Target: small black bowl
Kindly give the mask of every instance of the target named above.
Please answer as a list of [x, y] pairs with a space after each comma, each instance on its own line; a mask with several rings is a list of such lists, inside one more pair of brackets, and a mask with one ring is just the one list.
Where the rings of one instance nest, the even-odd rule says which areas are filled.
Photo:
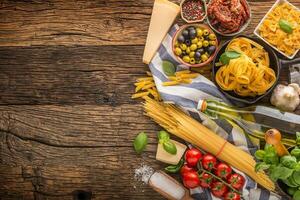
[[264, 49], [268, 52], [270, 60], [270, 66], [274, 71], [276, 75], [276, 80], [272, 87], [267, 90], [265, 94], [256, 96], [254, 97], [243, 97], [238, 95], [232, 91], [224, 91], [217, 83], [215, 79], [216, 72], [217, 72], [220, 67], [218, 67], [215, 65], [219, 60], [220, 56], [224, 53], [226, 48], [228, 44], [231, 40], [228, 41], [223, 44], [219, 49], [213, 61], [213, 65], [212, 69], [213, 79], [214, 83], [216, 84], [218, 88], [228, 99], [233, 100], [233, 102], [249, 104], [253, 104], [260, 100], [266, 96], [273, 90], [275, 86], [278, 81], [280, 75], [280, 71], [282, 67], [287, 67], [292, 64], [300, 63], [300, 58], [299, 58], [292, 60], [283, 60], [279, 59], [275, 52], [273, 50], [269, 45], [265, 43], [261, 40], [257, 38], [243, 35], [240, 35], [235, 37], [236, 38], [240, 37], [244, 37], [252, 40], [263, 46]]

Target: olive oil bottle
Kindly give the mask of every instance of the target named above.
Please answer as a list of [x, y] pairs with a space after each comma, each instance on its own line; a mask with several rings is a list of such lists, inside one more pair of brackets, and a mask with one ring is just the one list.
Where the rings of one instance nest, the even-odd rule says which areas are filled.
[[[232, 121], [241, 127], [245, 132], [255, 136], [263, 136], [264, 132], [265, 131], [272, 128], [278, 129], [281, 132], [286, 134], [290, 138], [295, 138], [295, 133], [300, 131], [300, 116], [292, 113], [287, 112], [283, 112], [275, 108], [264, 106], [251, 106], [243, 108], [239, 108], [229, 105], [225, 103], [212, 100], [200, 100], [197, 109], [206, 114], [212, 118], [221, 118], [226, 119]], [[288, 139], [286, 139], [285, 144], [287, 144]]]

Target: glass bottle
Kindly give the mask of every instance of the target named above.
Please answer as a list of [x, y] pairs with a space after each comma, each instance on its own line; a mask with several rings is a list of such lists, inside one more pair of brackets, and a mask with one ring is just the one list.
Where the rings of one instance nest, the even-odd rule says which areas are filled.
[[264, 106], [259, 105], [255, 106], [251, 106], [243, 108], [239, 108], [229, 105], [225, 103], [213, 100], [200, 100], [197, 109], [206, 114], [212, 118], [221, 118], [233, 121], [243, 129], [247, 133], [256, 136], [263, 137], [265, 131], [272, 128], [278, 129], [282, 133], [287, 135], [283, 142], [288, 145], [292, 145], [294, 141], [287, 139], [290, 138], [295, 138], [295, 133], [300, 131], [300, 116], [296, 114], [287, 112], [283, 112], [275, 108]]

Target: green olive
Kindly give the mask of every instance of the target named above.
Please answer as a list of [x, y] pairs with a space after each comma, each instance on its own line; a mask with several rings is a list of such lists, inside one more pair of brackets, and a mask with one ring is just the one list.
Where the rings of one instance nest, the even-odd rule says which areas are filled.
[[204, 62], [208, 60], [208, 56], [206, 54], [202, 54], [204, 55], [201, 55], [201, 60]]
[[193, 58], [190, 59], [190, 64], [195, 64], [195, 59]]
[[209, 35], [209, 30], [208, 29], [204, 29], [203, 32], [204, 37], [205, 36]]
[[187, 47], [186, 49], [186, 53], [189, 54], [191, 52], [190, 47]]
[[198, 38], [196, 36], [193, 40], [192, 38], [192, 42], [191, 40], [192, 44], [197, 44], [198, 40]]
[[190, 61], [190, 57], [186, 55], [186, 56], [183, 57], [183, 61], [187, 63], [191, 62]]
[[175, 53], [178, 57], [179, 56], [182, 54], [182, 50], [178, 47], [176, 47], [175, 49]]
[[200, 41], [204, 41], [204, 37], [201, 36], [197, 39]]
[[198, 28], [196, 29], [197, 33], [198, 38], [199, 37], [203, 35], [203, 32], [201, 28]]
[[202, 41], [199, 41], [197, 44], [198, 49], [199, 48], [202, 48], [202, 44], [203, 46]]
[[196, 44], [193, 44], [190, 46], [190, 50], [193, 51], [197, 49], [197, 45]]
[[213, 46], [217, 45], [216, 44], [216, 41], [209, 41], [209, 44]]
[[216, 40], [216, 35], [212, 33], [210, 34], [208, 35], [210, 36], [208, 36], [210, 40]]
[[209, 42], [206, 40], [204, 40], [203, 43], [203, 47], [205, 47], [209, 46]]
[[186, 50], [187, 48], [186, 44], [180, 44], [180, 48], [183, 50]]
[[195, 52], [193, 51], [189, 53], [189, 57], [194, 58], [195, 54]]
[[179, 44], [177, 40], [175, 42], [175, 47], [179, 47]]

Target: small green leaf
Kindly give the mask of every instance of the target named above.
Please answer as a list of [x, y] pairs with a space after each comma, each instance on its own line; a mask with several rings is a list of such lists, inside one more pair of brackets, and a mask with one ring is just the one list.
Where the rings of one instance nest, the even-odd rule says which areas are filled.
[[255, 166], [255, 170], [256, 172], [268, 169], [271, 165], [269, 164], [267, 164], [263, 162], [259, 163], [258, 162]]
[[163, 146], [164, 150], [173, 155], [176, 155], [177, 151], [176, 145], [174, 143], [169, 140], [170, 141], [165, 141], [163, 144]]
[[287, 21], [283, 19], [280, 19], [279, 22], [279, 26], [284, 32], [289, 33], [289, 34], [293, 32], [293, 29], [290, 23]]
[[300, 190], [298, 190], [294, 193], [293, 198], [293, 200], [300, 200]]
[[147, 144], [148, 140], [148, 135], [147, 137], [146, 133], [142, 132], [138, 134], [135, 139], [133, 143], [135, 151], [138, 153], [141, 153], [145, 148]]
[[293, 170], [286, 167], [278, 166], [274, 168], [271, 172], [271, 173], [270, 177], [274, 180], [280, 179], [284, 180], [291, 176], [293, 174]]
[[158, 134], [159, 143], [163, 144], [164, 142], [169, 141], [170, 137], [168, 133], [165, 131], [160, 131]]
[[280, 162], [282, 165], [291, 169], [294, 169], [295, 168], [297, 164], [297, 160], [296, 157], [288, 155], [286, 155], [280, 158]]
[[165, 168], [165, 171], [172, 173], [176, 173], [180, 170], [184, 163], [184, 161], [182, 158], [177, 165], [171, 165]]
[[163, 62], [162, 60], [162, 66], [164, 73], [168, 76], [173, 76], [175, 74], [176, 70], [176, 68], [173, 63], [169, 62], [171, 61], [164, 60]]
[[291, 151], [291, 155], [297, 157], [295, 158], [299, 158], [300, 156], [300, 149], [294, 149]]
[[219, 60], [220, 60], [221, 63], [225, 65], [229, 64], [230, 60], [233, 59], [237, 58], [241, 56], [241, 54], [235, 51], [227, 51], [225, 52], [221, 55]]
[[264, 160], [263, 159], [265, 155], [266, 154], [264, 150], [257, 150], [255, 153], [255, 157], [260, 160]]

